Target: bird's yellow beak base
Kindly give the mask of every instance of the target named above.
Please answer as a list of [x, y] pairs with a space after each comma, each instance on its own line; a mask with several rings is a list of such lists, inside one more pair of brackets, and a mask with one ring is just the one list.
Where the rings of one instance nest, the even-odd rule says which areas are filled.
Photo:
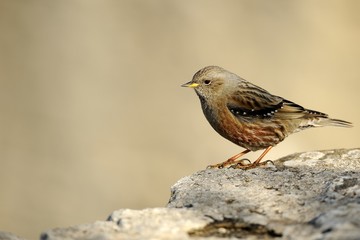
[[191, 82], [186, 83], [180, 86], [183, 87], [195, 88], [200, 85], [198, 83], [194, 83], [190, 81]]

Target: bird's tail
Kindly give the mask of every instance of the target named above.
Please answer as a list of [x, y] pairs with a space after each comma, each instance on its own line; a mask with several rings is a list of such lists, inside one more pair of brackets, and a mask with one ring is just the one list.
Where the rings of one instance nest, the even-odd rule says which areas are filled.
[[296, 131], [305, 129], [313, 127], [335, 126], [340, 127], [353, 127], [352, 123], [342, 120], [336, 119], [332, 119], [327, 117], [327, 115], [323, 115], [325, 116], [320, 116], [313, 118], [305, 120], [307, 121], [302, 121], [298, 127], [298, 128]]
[[323, 118], [317, 123], [321, 126], [329, 126], [346, 127], [353, 127], [353, 124], [347, 121], [342, 120], [338, 119], [324, 118]]

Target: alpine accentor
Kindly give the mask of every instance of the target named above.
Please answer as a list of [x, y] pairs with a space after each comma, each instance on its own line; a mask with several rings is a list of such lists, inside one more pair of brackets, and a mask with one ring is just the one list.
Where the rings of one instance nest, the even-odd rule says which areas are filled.
[[[212, 168], [222, 168], [228, 166], [232, 166], [245, 169], [252, 168], [264, 164], [260, 162], [265, 155], [269, 152], [271, 148], [281, 142], [289, 135], [295, 132], [309, 128], [316, 127], [329, 126], [352, 127], [351, 123], [346, 121], [329, 118], [327, 114], [307, 109], [283, 98], [269, 93], [265, 90], [218, 66], [208, 66], [198, 71], [193, 77], [192, 81], [182, 85], [184, 87], [194, 88], [200, 100], [203, 112], [208, 121], [211, 125], [220, 135], [234, 143], [246, 149], [246, 150], [234, 156], [222, 163], [209, 166]], [[252, 163], [244, 165], [239, 158], [250, 151], [255, 151], [261, 149], [265, 149], [258, 159]]]

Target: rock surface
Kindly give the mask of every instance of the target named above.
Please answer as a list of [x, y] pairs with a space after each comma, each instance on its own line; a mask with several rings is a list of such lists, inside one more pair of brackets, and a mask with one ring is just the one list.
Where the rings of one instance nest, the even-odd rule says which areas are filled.
[[13, 234], [8, 232], [1, 232], [0, 230], [0, 240], [24, 240], [24, 239]]
[[[205, 170], [184, 178], [179, 181], [173, 186], [171, 198], [168, 207], [193, 209], [201, 212], [212, 219], [216, 229], [212, 228], [204, 228], [192, 231], [193, 235], [202, 236], [256, 237], [292, 239], [360, 239], [360, 149], [339, 150], [294, 154], [278, 160], [275, 165], [267, 168], [259, 168], [246, 171], [240, 171], [235, 169], [215, 170]], [[237, 228], [236, 224], [240, 224]]]
[[324, 239], [360, 239], [360, 149], [336, 150], [310, 152], [295, 154], [277, 160], [274, 165], [245, 171], [236, 169], [203, 170], [179, 180], [171, 189], [171, 197], [167, 207], [138, 210], [123, 209], [113, 212], [107, 220], [65, 228], [52, 229], [44, 232], [40, 238], [44, 240], [77, 239], [205, 239]]

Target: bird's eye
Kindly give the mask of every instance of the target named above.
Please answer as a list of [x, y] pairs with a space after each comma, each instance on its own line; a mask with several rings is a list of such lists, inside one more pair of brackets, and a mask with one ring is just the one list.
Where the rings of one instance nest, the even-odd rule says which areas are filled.
[[204, 84], [207, 85], [209, 85], [211, 82], [211, 80], [204, 80]]

